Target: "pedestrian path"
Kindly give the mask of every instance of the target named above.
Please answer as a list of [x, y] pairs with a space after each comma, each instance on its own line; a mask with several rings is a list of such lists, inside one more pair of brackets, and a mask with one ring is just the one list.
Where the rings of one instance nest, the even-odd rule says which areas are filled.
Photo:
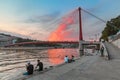
[[[100, 55], [87, 56], [83, 56], [79, 59], [72, 63], [68, 63], [61, 66], [55, 67], [53, 69], [41, 74], [34, 76], [31, 77], [25, 80], [120, 80], [120, 57], [119, 53], [120, 53], [118, 49], [117, 51], [117, 48], [111, 44], [107, 43], [106, 42], [106, 47], [107, 47], [111, 55], [115, 57], [111, 60], [106, 60], [102, 57], [100, 57]], [[114, 53], [116, 54], [113, 54]]]
[[116, 59], [120, 59], [120, 49], [112, 44], [108, 42], [105, 42], [105, 45], [108, 50], [108, 51], [110, 55], [113, 60]]
[[47, 72], [33, 77], [26, 80], [80, 80], [76, 78], [82, 73], [80, 72], [82, 72], [87, 69], [89, 68], [89, 66], [93, 64], [94, 62], [95, 64], [95, 62], [98, 57], [97, 55], [95, 56], [84, 56], [80, 59], [79, 59], [72, 63], [68, 63], [62, 66], [55, 68], [54, 69]]

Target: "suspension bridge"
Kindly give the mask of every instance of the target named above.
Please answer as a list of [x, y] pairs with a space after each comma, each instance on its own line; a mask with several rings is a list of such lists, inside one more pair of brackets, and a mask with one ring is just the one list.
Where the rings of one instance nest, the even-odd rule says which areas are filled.
[[[0, 49], [15, 49], [17, 50], [22, 49], [27, 50], [31, 49], [33, 50], [38, 49], [42, 49], [42, 48], [34, 47], [28, 47], [26, 48], [22, 46], [25, 46], [43, 44], [57, 44], [55, 43], [64, 44], [79, 44], [79, 46], [80, 56], [84, 55], [84, 50], [85, 46], [95, 45], [99, 50], [101, 45], [104, 47], [102, 59], [100, 56], [99, 51], [97, 52], [96, 50], [95, 55], [91, 56], [84, 56], [80, 58], [82, 59], [78, 59], [74, 62], [69, 64], [63, 64], [59, 66], [53, 68], [49, 70], [46, 70], [40, 73], [35, 73], [31, 76], [26, 77], [18, 79], [16, 80], [38, 80], [42, 79], [47, 80], [80, 80], [78, 79], [85, 80], [119, 80], [120, 78], [119, 79], [120, 72], [119, 74], [120, 67], [119, 69], [120, 55], [120, 49], [113, 45], [113, 44], [106, 42], [102, 43], [102, 44], [98, 41], [88, 41], [83, 38], [85, 37], [83, 31], [84, 26], [82, 20], [82, 11], [99, 20], [104, 23], [106, 23], [107, 22], [89, 12], [81, 8], [78, 8], [59, 19], [59, 21], [53, 21], [58, 24], [56, 29], [52, 32], [51, 33], [48, 38], [48, 41], [27, 42], [15, 43], [16, 44], [5, 45], [7, 46]], [[71, 27], [74, 28], [71, 26], [77, 27], [77, 31], [75, 32], [79, 35], [75, 36], [77, 35], [72, 32], [76, 31], [69, 28]], [[111, 60], [109, 59], [114, 59], [109, 62], [104, 60]], [[91, 26], [90, 29], [92, 29]], [[43, 49], [47, 49], [45, 48], [43, 48]], [[111, 25], [110, 23], [109, 25]], [[88, 33], [87, 35], [89, 35]], [[74, 37], [71, 37], [72, 36]]]
[[[101, 49], [100, 48], [100, 46], [99, 37], [98, 39], [96, 34], [95, 39], [96, 40], [85, 40], [86, 35], [84, 35], [87, 30], [85, 29], [84, 31], [83, 29], [87, 23], [85, 21], [84, 23], [83, 16], [83, 12], [96, 19], [97, 20], [102, 21], [100, 22], [106, 23], [106, 21], [89, 12], [90, 11], [87, 11], [79, 7], [80, 8], [78, 8], [74, 10], [73, 10], [67, 14], [66, 14], [60, 18], [51, 22], [48, 26], [52, 26], [51, 25], [56, 27], [56, 29], [55, 29], [51, 32], [50, 33], [47, 41], [41, 41], [27, 42], [23, 42], [11, 44], [5, 46], [1, 48], [0, 49], [3, 50], [36, 50], [34, 49], [38, 50], [38, 49], [40, 50], [44, 48], [45, 49], [51, 48], [55, 48], [56, 47], [51, 47], [47, 46], [47, 48], [46, 48], [42, 46], [39, 45], [49, 45], [53, 44], [51, 45], [58, 44], [72, 44], [79, 45], [78, 49], [79, 47], [80, 56], [84, 55], [84, 48], [86, 48], [86, 46], [94, 45], [97, 50]], [[89, 29], [93, 30], [92, 29], [91, 25], [88, 29]], [[110, 25], [114, 26], [110, 23], [109, 25]], [[97, 34], [97, 33], [92, 32], [92, 33]], [[62, 47], [67, 48], [69, 47], [65, 47], [64, 46]], [[51, 28], [53, 27], [50, 27], [47, 29]], [[86, 34], [89, 35], [89, 33]]]
[[[85, 24], [90, 23], [86, 21], [85, 23], [84, 17], [86, 17], [82, 15], [86, 14], [90, 15], [85, 18], [88, 19], [89, 17], [90, 16], [95, 19], [98, 20], [103, 23], [106, 24], [106, 21], [100, 18], [86, 10], [83, 10], [85, 9], [79, 7], [79, 8], [73, 10], [61, 17], [51, 22], [45, 27], [49, 27], [48, 26], [50, 27], [45, 30], [48, 30], [54, 27], [53, 26], [55, 27], [51, 33], [50, 31], [49, 37], [48, 35], [47, 41], [40, 41], [28, 42], [24, 42], [16, 43], [3, 46], [5, 47], [0, 48], [2, 50], [26, 50], [24, 49], [31, 50], [38, 49], [40, 50], [44, 48], [45, 49], [52, 48], [48, 46], [47, 47], [47, 48], [40, 46], [40, 45], [61, 44], [74, 44], [79, 45], [79, 49], [80, 55], [81, 57], [84, 53], [84, 47], [85, 49], [86, 45], [88, 46], [92, 45], [93, 47], [93, 44], [98, 51], [100, 48], [100, 46], [99, 37], [97, 37], [97, 33], [91, 32], [95, 34], [95, 39], [91, 41], [92, 40], [85, 40], [86, 35], [91, 35], [88, 33], [85, 35], [84, 35], [87, 30], [85, 28], [83, 31], [83, 27], [84, 29], [86, 25], [88, 28], [88, 29], [92, 30], [92, 27], [88, 25]], [[115, 26], [110, 23], [107, 25], [111, 25], [113, 27]], [[69, 47], [65, 47], [64, 46], [62, 47], [67, 48]], [[37, 44], [37, 48], [36, 46]], [[97, 25], [98, 27], [98, 24]]]
[[[52, 24], [56, 24], [57, 23], [56, 29], [52, 32], [50, 34], [48, 38], [48, 41], [44, 41], [28, 42], [24, 42], [11, 44], [4, 46], [7, 47], [11, 47], [10, 50], [13, 47], [13, 49], [15, 49], [14, 47], [20, 47], [25, 46], [23, 47], [27, 46], [26, 50], [27, 48], [28, 50], [28, 46], [32, 45], [35, 46], [33, 45], [49, 44], [57, 44], [55, 43], [62, 44], [79, 44], [80, 53], [83, 53], [84, 47], [84, 45], [96, 45], [98, 49], [99, 47], [100, 49], [100, 43], [101, 42], [97, 41], [97, 39], [94, 41], [87, 41], [83, 38], [85, 37], [83, 33], [83, 29], [81, 29], [85, 27], [82, 24], [82, 12], [84, 12], [93, 17], [103, 22], [104, 23], [105, 23], [107, 22], [89, 12], [79, 7], [79, 8], [76, 9], [72, 11], [60, 18], [56, 20], [49, 24], [50, 25], [55, 26]], [[0, 48], [3, 49], [9, 49], [7, 48]], [[75, 28], [73, 29], [71, 29], [70, 27], [74, 28], [73, 27]], [[76, 30], [73, 30], [75, 29], [76, 27]], [[16, 48], [18, 49], [20, 48]], [[33, 49], [35, 49], [34, 47]]]

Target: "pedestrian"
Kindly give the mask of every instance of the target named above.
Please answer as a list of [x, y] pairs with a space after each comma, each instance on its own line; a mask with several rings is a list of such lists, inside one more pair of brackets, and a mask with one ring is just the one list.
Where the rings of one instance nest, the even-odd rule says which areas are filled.
[[39, 66], [38, 71], [43, 71], [43, 63], [39, 60], [37, 60], [37, 64], [35, 68], [37, 69], [37, 66], [38, 68]]
[[102, 45], [100, 52], [101, 50], [101, 57], [105, 56], [104, 55], [103, 52], [104, 54], [104, 47]]

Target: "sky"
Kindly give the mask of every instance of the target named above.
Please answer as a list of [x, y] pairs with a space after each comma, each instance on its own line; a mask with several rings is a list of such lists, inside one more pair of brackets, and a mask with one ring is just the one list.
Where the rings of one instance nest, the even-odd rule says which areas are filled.
[[[74, 38], [78, 39], [78, 31], [78, 27], [74, 27], [74, 31], [73, 29], [69, 27], [70, 29], [66, 29], [64, 32], [62, 30], [62, 32], [58, 30], [61, 24], [62, 26], [63, 24], [58, 23], [63, 16], [65, 16], [79, 7], [91, 13], [104, 20], [105, 21], [107, 21], [120, 15], [120, 4], [119, 6], [120, 0], [0, 0], [0, 32], [9, 34], [20, 37], [33, 39], [46, 41], [49, 40], [50, 40], [50, 36], [54, 37], [56, 33], [57, 37], [59, 33], [62, 33], [60, 36], [65, 35], [64, 37], [58, 39], [66, 40], [76, 40], [72, 38]], [[88, 40], [91, 39], [99, 38], [103, 29], [104, 29], [105, 25], [105, 23], [82, 11], [82, 23], [84, 39]], [[70, 25], [65, 23], [64, 26], [66, 26], [66, 28]], [[65, 38], [66, 36], [66, 39], [61, 39], [64, 38]], [[54, 32], [54, 36], [53, 34]]]

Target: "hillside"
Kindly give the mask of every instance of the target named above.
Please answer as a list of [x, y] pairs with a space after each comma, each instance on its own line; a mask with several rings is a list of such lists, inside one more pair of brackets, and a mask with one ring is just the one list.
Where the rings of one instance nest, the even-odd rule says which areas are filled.
[[[11, 38], [15, 39], [16, 41], [16, 43], [23, 42], [28, 42], [37, 41], [35, 40], [24, 38], [19, 37], [8, 34], [2, 33], [0, 33], [1, 36], [4, 36], [4, 39], [6, 36], [6, 39]], [[1, 40], [3, 37], [0, 38]]]

